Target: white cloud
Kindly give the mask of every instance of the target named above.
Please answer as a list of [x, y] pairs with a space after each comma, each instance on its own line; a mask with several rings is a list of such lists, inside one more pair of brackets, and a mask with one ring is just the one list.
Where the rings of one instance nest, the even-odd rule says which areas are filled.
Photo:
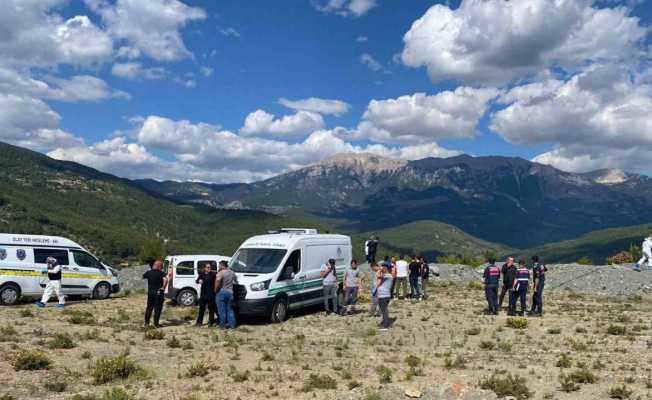
[[203, 76], [207, 77], [209, 77], [213, 74], [214, 70], [213, 68], [203, 66], [200, 68], [200, 72]]
[[0, 53], [2, 57], [0, 64], [13, 67], [49, 67], [64, 63], [76, 66], [85, 66], [102, 63], [110, 58], [113, 52], [113, 45], [109, 36], [97, 27], [85, 16], [75, 16], [65, 21], [60, 15], [50, 11], [52, 7], [62, 5], [64, 0], [5, 0], [0, 15], [0, 25], [2, 29], [2, 40], [0, 40]]
[[389, 143], [412, 144], [427, 143], [444, 138], [473, 138], [476, 133], [476, 126], [480, 118], [485, 114], [489, 102], [498, 95], [498, 91], [492, 88], [478, 89], [466, 87], [459, 87], [454, 91], [444, 91], [434, 95], [428, 95], [421, 93], [384, 100], [371, 100], [356, 130], [342, 132], [343, 136], [353, 139], [367, 138], [380, 143]]
[[142, 64], [137, 62], [127, 62], [123, 63], [117, 63], [112, 66], [111, 73], [116, 76], [129, 79], [135, 79], [158, 80], [162, 79], [168, 76], [169, 72], [164, 67], [155, 67], [143, 68]]
[[177, 0], [118, 0], [114, 5], [105, 0], [85, 0], [88, 6], [100, 15], [110, 35], [120, 40], [126, 40], [130, 46], [137, 49], [144, 54], [158, 61], [171, 61], [191, 57], [192, 53], [187, 49], [181, 37], [180, 30], [190, 22], [206, 19], [206, 12], [200, 8], [190, 7]]
[[231, 27], [226, 27], [228, 28], [221, 29], [220, 32], [223, 35], [227, 37], [241, 38], [241, 35], [235, 28]]
[[377, 5], [375, 0], [312, 0], [312, 3], [315, 8], [320, 11], [330, 13], [334, 13], [338, 15], [348, 17], [348, 16], [359, 17], [365, 14]]
[[427, 67], [430, 77], [434, 81], [452, 79], [467, 82], [502, 83], [535, 73], [547, 67], [560, 67], [570, 69], [595, 61], [621, 61], [630, 62], [639, 51], [638, 46], [647, 33], [646, 29], [640, 26], [638, 18], [630, 16], [626, 7], [595, 9], [590, 0], [511, 0], [464, 0], [456, 10], [439, 4], [432, 7], [414, 23], [403, 39], [405, 44], [401, 57], [402, 61], [410, 67]]
[[[552, 164], [567, 169], [577, 170], [597, 165], [604, 167], [619, 167], [641, 169], [640, 156], [632, 156], [632, 152], [646, 153], [652, 144], [652, 85], [639, 75], [632, 75], [627, 69], [611, 65], [601, 66], [595, 65], [563, 82], [556, 81], [514, 88], [503, 100], [511, 102], [506, 108], [495, 113], [490, 128], [512, 143], [520, 145], [553, 144], [553, 150], [537, 157], [538, 161]], [[650, 164], [652, 157], [648, 157], [646, 164]]]
[[376, 72], [384, 70], [384, 69], [383, 65], [379, 62], [371, 55], [367, 53], [363, 53], [359, 58], [359, 62], [364, 65], [368, 67], [372, 71]]
[[330, 114], [338, 116], [346, 113], [349, 111], [350, 105], [344, 101], [338, 100], [317, 98], [315, 97], [311, 97], [305, 99], [291, 100], [284, 98], [279, 98], [278, 103], [288, 108], [301, 111], [311, 111], [326, 115]]
[[392, 147], [387, 147], [383, 145], [375, 144], [367, 146], [364, 151], [386, 157], [404, 160], [417, 160], [429, 157], [446, 158], [462, 154], [461, 152], [444, 148], [440, 146], [435, 142], [412, 146]]
[[244, 126], [240, 129], [240, 133], [244, 135], [262, 135], [267, 134], [275, 136], [293, 136], [304, 135], [324, 127], [324, 121], [321, 115], [315, 112], [303, 111], [299, 111], [292, 115], [287, 115], [276, 120], [274, 115], [259, 109], [249, 114], [245, 119]]
[[138, 59], [141, 55], [140, 49], [128, 46], [121, 46], [116, 53], [116, 58], [120, 59], [124, 59], [131, 60]]
[[49, 99], [72, 102], [87, 101], [98, 101], [112, 98], [129, 99], [130, 97], [127, 93], [110, 88], [106, 82], [98, 78], [88, 75], [82, 75], [80, 76], [74, 76], [69, 79], [65, 79], [52, 77], [48, 78], [47, 82], [53, 85], [43, 96]]

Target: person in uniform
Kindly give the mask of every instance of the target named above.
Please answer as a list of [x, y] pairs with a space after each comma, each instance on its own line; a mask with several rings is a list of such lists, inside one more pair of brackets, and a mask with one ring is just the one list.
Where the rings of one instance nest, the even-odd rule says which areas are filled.
[[516, 311], [516, 305], [517, 299], [520, 299], [520, 315], [525, 315], [527, 310], [526, 304], [527, 298], [527, 294], [530, 276], [530, 270], [526, 267], [525, 262], [521, 260], [517, 269], [513, 287], [513, 295], [510, 303], [511, 315], [514, 315]]
[[532, 258], [533, 266], [532, 270], [533, 278], [533, 293], [531, 314], [534, 315], [542, 316], [542, 299], [543, 291], [545, 284], [545, 275], [547, 271], [547, 267], [541, 263], [538, 256], [533, 256]]
[[156, 260], [153, 264], [151, 269], [144, 273], [143, 278], [147, 280], [148, 284], [148, 289], [147, 302], [145, 312], [145, 318], [144, 326], [149, 327], [153, 311], [154, 315], [154, 326], [158, 328], [160, 325], [160, 318], [164, 302], [164, 292], [168, 282], [166, 274], [162, 271], [163, 263], [161, 260]]
[[44, 308], [49, 300], [53, 293], [56, 294], [58, 301], [58, 308], [65, 308], [65, 297], [62, 292], [62, 286], [61, 282], [62, 276], [61, 267], [55, 257], [47, 257], [46, 262], [47, 268], [43, 269], [41, 273], [47, 273], [48, 279], [49, 280], [45, 288], [41, 301], [37, 302], [36, 305], [41, 308]]
[[199, 275], [196, 281], [196, 283], [201, 285], [200, 290], [200, 295], [198, 301], [199, 308], [196, 326], [203, 326], [204, 315], [207, 307], [208, 311], [209, 326], [213, 326], [215, 323], [216, 307], [214, 287], [216, 276], [216, 272], [212, 271], [210, 263], [206, 263], [203, 270]]
[[488, 258], [488, 264], [484, 271], [485, 296], [488, 304], [487, 314], [498, 315], [498, 288], [501, 272], [500, 268], [495, 265], [495, 258]]

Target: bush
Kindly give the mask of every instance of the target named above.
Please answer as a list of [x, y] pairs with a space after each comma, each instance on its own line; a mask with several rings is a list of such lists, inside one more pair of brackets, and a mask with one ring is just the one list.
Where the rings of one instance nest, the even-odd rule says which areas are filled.
[[141, 368], [132, 360], [125, 353], [116, 357], [103, 357], [97, 360], [90, 368], [91, 375], [93, 378], [95, 384], [105, 384], [117, 380], [126, 379], [133, 375], [143, 374], [144, 370]]
[[414, 355], [408, 355], [405, 359], [405, 363], [411, 368], [416, 368], [421, 365], [422, 361], [420, 358]]
[[621, 325], [610, 325], [607, 329], [607, 333], [611, 335], [625, 335], [626, 333], [626, 327]]
[[71, 336], [67, 333], [58, 333], [53, 336], [51, 340], [46, 344], [51, 349], [70, 349], [76, 347], [76, 346]]
[[49, 381], [44, 384], [44, 388], [49, 391], [52, 392], [60, 393], [65, 391], [67, 387], [67, 383], [64, 381], [55, 381], [51, 382]]
[[240, 383], [248, 380], [250, 376], [250, 371], [248, 370], [242, 371], [244, 372], [240, 372], [234, 367], [236, 366], [231, 365], [229, 369], [228, 376], [230, 376], [236, 383]]
[[559, 335], [561, 333], [561, 329], [559, 328], [549, 328], [548, 330], [547, 328], [547, 333], [553, 335]]
[[304, 384], [301, 390], [303, 392], [308, 392], [312, 391], [316, 389], [323, 390], [332, 390], [337, 388], [337, 381], [333, 378], [327, 375], [321, 375], [312, 373], [309, 376], [304, 383]]
[[579, 384], [592, 384], [597, 382], [598, 378], [592, 373], [586, 369], [582, 368], [574, 371], [568, 374], [562, 374], [558, 377], [560, 382], [562, 391], [567, 392], [571, 392], [579, 390], [580, 387]]
[[511, 396], [519, 400], [529, 399], [534, 393], [528, 390], [527, 382], [525, 378], [510, 374], [511, 373], [505, 374], [494, 373], [492, 376], [483, 378], [480, 382], [480, 387], [485, 390], [492, 390], [499, 398]]
[[166, 250], [163, 242], [157, 239], [152, 239], [144, 242], [137, 256], [140, 263], [144, 264], [149, 262], [150, 260], [154, 260], [163, 259], [166, 254]]
[[97, 322], [93, 314], [87, 311], [84, 311], [72, 309], [67, 309], [63, 312], [71, 317], [67, 320], [72, 324], [81, 325], [95, 325]]
[[163, 331], [156, 329], [152, 328], [150, 329], [145, 330], [144, 335], [144, 339], [147, 340], [163, 340], [165, 335]]
[[117, 387], [119, 388], [112, 388], [109, 392], [109, 390], [105, 391], [104, 395], [102, 396], [101, 400], [135, 400], [135, 397], [131, 395], [126, 391], [122, 388]]
[[565, 354], [562, 354], [560, 358], [555, 365], [560, 368], [564, 369], [565, 368], [570, 368], [572, 365], [572, 359]]
[[444, 363], [445, 368], [450, 369], [465, 369], [466, 367], [466, 359], [461, 355], [457, 355], [454, 360], [453, 360], [448, 357], [445, 358]]
[[179, 340], [174, 336], [173, 336], [169, 339], [168, 339], [166, 343], [168, 347], [173, 348], [180, 348], [181, 346], [181, 344]]
[[[31, 309], [27, 308], [24, 308], [19, 311], [19, 315], [24, 318], [33, 317], [34, 315]], [[1, 396], [0, 399], [1, 400]]]
[[506, 321], [506, 326], [515, 329], [526, 329], [528, 325], [528, 321], [527, 318], [523, 317], [508, 317]]
[[474, 327], [466, 330], [465, 333], [470, 336], [475, 336], [480, 334], [481, 333], [481, 329], [478, 327]]
[[484, 340], [480, 342], [479, 347], [480, 349], [485, 350], [493, 350], [495, 347], [495, 343], [492, 341], [486, 341]]
[[576, 264], [583, 265], [593, 265], [594, 263], [591, 259], [585, 256], [583, 257], [582, 257], [576, 261]]
[[383, 365], [376, 367], [376, 369], [375, 370], [379, 378], [379, 382], [382, 384], [392, 383], [392, 370], [389, 368]]
[[203, 377], [209, 374], [210, 366], [209, 364], [203, 361], [199, 361], [191, 365], [187, 372], [185, 376], [189, 378], [198, 377]]
[[39, 351], [21, 350], [14, 359], [12, 364], [16, 371], [25, 370], [38, 370], [49, 369], [52, 363], [45, 353]]
[[631, 263], [635, 261], [631, 253], [627, 251], [622, 251], [607, 259], [608, 264], [624, 264]]
[[608, 392], [610, 398], [613, 399], [618, 399], [622, 400], [630, 398], [633, 392], [630, 390], [624, 385], [620, 386], [612, 387]]
[[483, 283], [479, 281], [474, 280], [468, 282], [468, 288], [472, 290], [476, 290], [481, 291], [479, 290], [484, 290], [484, 285]]

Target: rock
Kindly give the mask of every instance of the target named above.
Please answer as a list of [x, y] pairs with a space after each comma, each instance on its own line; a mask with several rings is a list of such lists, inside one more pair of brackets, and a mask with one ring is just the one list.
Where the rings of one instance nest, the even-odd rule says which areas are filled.
[[410, 398], [421, 398], [423, 394], [420, 390], [413, 388], [409, 388], [404, 391], [405, 396], [406, 396]]

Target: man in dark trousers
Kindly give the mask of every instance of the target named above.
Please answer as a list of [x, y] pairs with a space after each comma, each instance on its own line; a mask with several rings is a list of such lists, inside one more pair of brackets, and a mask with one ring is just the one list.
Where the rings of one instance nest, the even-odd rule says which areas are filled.
[[510, 315], [516, 315], [516, 303], [519, 298], [521, 307], [520, 311], [520, 315], [526, 315], [526, 302], [530, 276], [530, 272], [526, 266], [524, 261], [520, 260], [513, 286], [513, 296], [510, 295], [510, 309], [511, 311]]
[[547, 272], [547, 268], [544, 264], [540, 263], [538, 256], [532, 256], [533, 268], [532, 270], [533, 274], [533, 288], [534, 292], [532, 300], [532, 305], [531, 314], [534, 315], [542, 316], [542, 295], [545, 283], [545, 273]]
[[215, 323], [216, 305], [214, 288], [215, 284], [216, 272], [212, 271], [210, 263], [205, 263], [202, 273], [200, 272], [196, 283], [201, 285], [200, 296], [198, 302], [199, 306], [198, 317], [196, 322], [196, 326], [202, 326], [203, 324], [204, 316], [206, 308], [208, 308], [209, 326], [213, 326]]
[[[501, 270], [501, 274], [503, 278], [503, 284], [501, 288], [501, 291], [499, 299], [499, 308], [502, 308], [505, 295], [508, 291], [512, 290], [513, 280], [508, 281], [508, 278], [515, 278], [516, 267], [514, 263], [514, 257], [508, 257], [507, 262], [502, 266]], [[514, 268], [511, 274], [507, 273], [509, 268]]]
[[413, 255], [410, 263], [408, 266], [409, 273], [410, 293], [410, 297], [413, 299], [420, 299], [421, 295], [419, 285], [419, 278], [421, 275], [421, 270], [422, 266], [418, 259], [416, 255]]
[[163, 263], [161, 260], [156, 260], [151, 269], [144, 273], [143, 279], [146, 279], [148, 283], [148, 289], [147, 304], [145, 312], [145, 327], [149, 326], [152, 314], [154, 311], [154, 326], [158, 328], [160, 325], [160, 317], [164, 301], [164, 292], [168, 282], [166, 274], [162, 271]]
[[501, 270], [495, 264], [495, 258], [488, 258], [488, 265], [484, 271], [485, 294], [488, 305], [487, 313], [493, 315], [498, 315], [498, 292], [497, 292], [500, 279]]

